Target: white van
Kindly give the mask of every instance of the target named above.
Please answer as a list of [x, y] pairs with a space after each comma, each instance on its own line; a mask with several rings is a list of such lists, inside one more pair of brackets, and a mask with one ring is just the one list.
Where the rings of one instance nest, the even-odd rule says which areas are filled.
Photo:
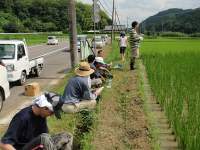
[[10, 95], [9, 84], [7, 77], [7, 72], [6, 68], [2, 62], [1, 61], [0, 59], [0, 75], [1, 73], [0, 78], [0, 112], [2, 109], [3, 105], [3, 101], [5, 101], [9, 96]]
[[48, 36], [48, 39], [47, 44], [50, 45], [58, 45], [58, 38], [57, 40], [56, 36]]

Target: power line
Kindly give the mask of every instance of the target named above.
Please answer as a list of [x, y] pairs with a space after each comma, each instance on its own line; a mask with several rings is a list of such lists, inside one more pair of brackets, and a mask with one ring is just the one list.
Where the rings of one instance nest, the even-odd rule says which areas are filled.
[[[117, 18], [117, 20], [119, 24], [120, 25], [121, 25], [122, 25], [119, 18], [118, 12], [117, 9], [119, 8], [117, 2], [115, 4], [115, 10]], [[122, 29], [120, 30], [123, 30], [122, 26], [119, 27]], [[119, 29], [119, 28], [118, 27], [118, 29]]]
[[108, 4], [105, 0], [103, 0], [104, 3], [107, 7], [109, 11], [110, 9], [110, 13], [112, 9], [111, 10]]
[[[119, 25], [121, 25], [121, 24], [117, 11], [116, 12], [117, 18]], [[122, 31], [122, 26], [121, 29]], [[116, 10], [116, 9], [115, 8], [115, 10]]]
[[107, 14], [111, 17], [112, 15], [110, 14], [112, 13], [107, 10], [106, 9], [102, 3], [100, 2], [102, 1], [98, 1], [101, 6]]

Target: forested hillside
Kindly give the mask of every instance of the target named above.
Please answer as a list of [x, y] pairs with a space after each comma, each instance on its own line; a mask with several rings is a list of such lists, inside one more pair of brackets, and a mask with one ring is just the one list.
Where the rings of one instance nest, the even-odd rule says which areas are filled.
[[194, 9], [182, 10], [184, 9], [179, 9], [173, 8], [175, 9], [171, 9], [164, 11], [160, 12], [157, 14], [148, 18], [143, 22], [142, 23], [142, 29], [146, 31], [157, 32], [158, 32], [165, 31], [163, 32], [170, 31], [175, 32], [192, 33], [200, 32], [200, 8]]
[[[35, 31], [39, 32], [54, 31], [68, 31], [68, 0], [0, 0], [0, 32], [31, 32]], [[83, 31], [91, 29], [93, 25], [91, 16], [92, 12], [92, 5], [84, 4], [80, 2], [76, 2], [77, 16], [77, 26], [79, 31]], [[102, 19], [99, 25], [99, 29], [104, 28], [104, 26], [111, 23], [111, 19], [102, 11], [100, 13]]]

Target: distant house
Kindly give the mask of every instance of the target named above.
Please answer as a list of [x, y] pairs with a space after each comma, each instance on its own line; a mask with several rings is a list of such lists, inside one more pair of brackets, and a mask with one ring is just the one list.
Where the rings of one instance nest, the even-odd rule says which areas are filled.
[[[126, 29], [127, 29], [125, 25], [114, 25], [113, 30], [116, 32], [126, 31]], [[104, 31], [107, 32], [111, 32], [112, 30], [112, 26], [105, 26]]]
[[[88, 33], [94, 33], [94, 30], [90, 30], [88, 31], [86, 32]], [[100, 31], [99, 30], [95, 30], [96, 33], [100, 33]]]

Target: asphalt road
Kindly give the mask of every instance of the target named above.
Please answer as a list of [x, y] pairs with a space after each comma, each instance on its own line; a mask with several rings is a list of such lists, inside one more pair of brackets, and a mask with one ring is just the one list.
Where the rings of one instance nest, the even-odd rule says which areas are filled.
[[[46, 44], [29, 47], [28, 52], [29, 50], [29, 58], [31, 59], [42, 55], [46, 55], [44, 57], [45, 64], [44, 62], [44, 69], [40, 77], [36, 78], [31, 78], [27, 79], [27, 83], [36, 82], [40, 84], [42, 91], [47, 89], [51, 86], [52, 86], [61, 78], [63, 78], [66, 73], [67, 70], [71, 67], [70, 60], [70, 53], [66, 51], [69, 49], [67, 43], [62, 42], [57, 45], [44, 45]], [[11, 84], [11, 85], [10, 89], [11, 93], [10, 97], [4, 102], [4, 105], [2, 110], [0, 113], [0, 125], [2, 125], [7, 124], [14, 114], [20, 109], [26, 105], [29, 105], [33, 99], [32, 97], [28, 97], [24, 95], [24, 86], [18, 86], [15, 84]], [[66, 50], [57, 51], [57, 50], [65, 48]], [[47, 53], [51, 53], [51, 54], [48, 55]]]

